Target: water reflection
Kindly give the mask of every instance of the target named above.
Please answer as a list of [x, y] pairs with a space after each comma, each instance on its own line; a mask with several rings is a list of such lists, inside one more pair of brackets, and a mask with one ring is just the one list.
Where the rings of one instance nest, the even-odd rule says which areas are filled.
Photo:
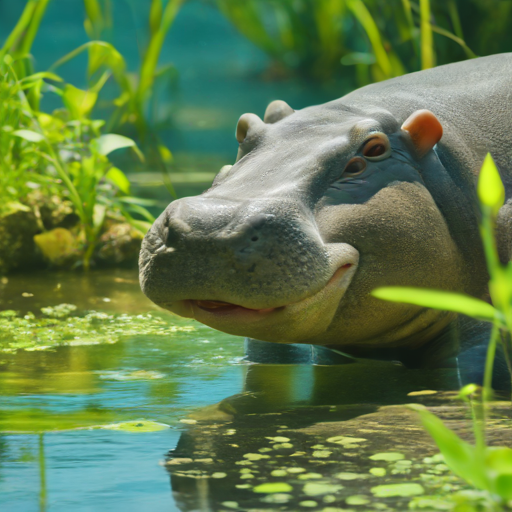
[[[175, 449], [171, 452], [167, 468], [171, 476], [171, 484], [176, 502], [182, 511], [208, 511], [257, 506], [261, 510], [279, 505], [284, 510], [299, 510], [301, 501], [316, 501], [309, 507], [344, 506], [347, 495], [339, 492], [346, 484], [334, 475], [341, 473], [365, 474], [363, 478], [353, 481], [353, 493], [367, 491], [370, 464], [367, 455], [381, 451], [396, 450], [399, 445], [391, 432], [399, 426], [403, 441], [412, 432], [422, 434], [413, 416], [395, 405], [416, 402], [436, 404], [447, 398], [438, 391], [459, 389], [457, 369], [423, 370], [408, 370], [400, 365], [383, 362], [368, 361], [351, 364], [323, 366], [303, 365], [255, 365], [248, 368], [243, 392], [223, 400], [215, 406], [190, 415], [199, 422], [182, 435]], [[408, 458], [415, 449], [425, 454], [433, 451], [428, 439], [421, 437], [405, 447]], [[269, 483], [284, 483], [283, 492], [264, 494], [253, 492], [260, 485]], [[343, 444], [325, 441], [337, 436], [363, 441]], [[407, 395], [436, 389], [436, 394]], [[391, 405], [392, 415], [380, 412]], [[308, 478], [318, 486], [307, 487]], [[312, 500], [312, 494], [317, 491], [318, 495]]]

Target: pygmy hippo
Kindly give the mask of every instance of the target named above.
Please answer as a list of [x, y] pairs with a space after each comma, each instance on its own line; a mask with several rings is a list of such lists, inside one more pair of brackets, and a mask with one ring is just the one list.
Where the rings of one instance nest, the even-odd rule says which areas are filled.
[[[501, 173], [509, 199], [512, 191], [512, 114], [510, 103], [512, 76], [512, 54], [503, 54], [442, 66], [363, 87], [333, 102], [296, 111], [281, 100], [269, 104], [262, 121], [256, 114], [243, 114], [235, 130], [239, 148], [235, 165], [222, 167], [211, 188], [198, 197], [174, 200], [158, 218], [144, 239], [140, 259], [140, 279], [143, 292], [155, 303], [179, 315], [192, 318], [227, 333], [280, 343], [307, 343], [332, 348], [353, 356], [413, 360], [416, 356], [441, 351], [439, 342], [458, 320], [452, 313], [378, 300], [370, 295], [371, 290], [384, 285], [416, 286], [463, 292], [479, 298], [486, 296], [488, 278], [478, 230], [477, 175], [486, 153], [490, 151]], [[506, 203], [499, 214], [498, 231], [500, 258], [509, 260], [512, 239], [511, 203]]]

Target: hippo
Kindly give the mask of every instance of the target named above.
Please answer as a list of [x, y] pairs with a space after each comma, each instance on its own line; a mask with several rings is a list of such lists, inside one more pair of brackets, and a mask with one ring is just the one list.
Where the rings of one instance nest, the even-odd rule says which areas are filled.
[[[479, 231], [479, 209], [476, 192], [477, 175], [487, 151], [491, 153], [501, 173], [508, 199], [512, 191], [512, 117], [511, 112], [512, 54], [499, 54], [424, 70], [360, 88], [336, 100], [296, 111], [280, 99], [270, 103], [262, 119], [254, 114], [242, 114], [235, 129], [239, 148], [235, 163], [221, 168], [210, 189], [198, 196], [174, 200], [157, 219], [143, 240], [139, 263], [141, 289], [156, 304], [180, 316], [189, 317], [226, 333], [282, 344], [310, 344], [333, 349], [352, 357], [391, 359], [418, 367], [454, 356], [453, 333], [469, 323], [453, 313], [382, 301], [370, 295], [375, 288], [390, 285], [424, 287], [461, 292], [480, 298], [488, 297], [488, 277]], [[512, 202], [506, 202], [499, 212], [497, 231], [500, 259], [509, 261], [512, 242]]]

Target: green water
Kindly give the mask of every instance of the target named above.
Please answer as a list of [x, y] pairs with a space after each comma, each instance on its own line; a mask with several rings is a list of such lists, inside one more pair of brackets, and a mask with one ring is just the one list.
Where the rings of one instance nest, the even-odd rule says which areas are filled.
[[[468, 431], [468, 411], [448, 392], [458, 387], [456, 370], [412, 371], [391, 363], [365, 362], [330, 366], [250, 364], [244, 360], [243, 340], [160, 311], [140, 293], [135, 271], [97, 271], [87, 275], [50, 273], [10, 277], [1, 283], [1, 310], [16, 310], [19, 316], [1, 320], [0, 335], [4, 349], [0, 354], [0, 498], [1, 511], [262, 510], [398, 510], [429, 505], [427, 498], [436, 500], [436, 507], [454, 505], [435, 496], [448, 496], [464, 487], [435, 456], [436, 450], [404, 403], [417, 402], [428, 404], [451, 421], [452, 427]], [[44, 308], [65, 303], [76, 305], [76, 310], [55, 319], [47, 308], [45, 337], [37, 329]], [[6, 322], [26, 322], [11, 335], [26, 341], [28, 350], [10, 350], [5, 328]], [[507, 408], [498, 410], [493, 426], [499, 434], [510, 422]], [[375, 455], [383, 452], [399, 453], [389, 460]], [[92, 318], [88, 334], [82, 330], [86, 318]], [[432, 394], [414, 394], [431, 389]]]

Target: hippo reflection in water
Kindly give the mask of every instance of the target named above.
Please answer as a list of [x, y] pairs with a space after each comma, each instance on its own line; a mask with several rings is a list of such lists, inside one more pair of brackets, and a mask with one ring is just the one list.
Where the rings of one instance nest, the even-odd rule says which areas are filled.
[[[222, 167], [211, 188], [198, 197], [180, 199], [171, 203], [146, 235], [140, 257], [140, 279], [143, 292], [157, 304], [181, 316], [190, 317], [219, 330], [256, 339], [287, 344], [305, 343], [327, 347], [355, 357], [374, 357], [400, 360], [411, 366], [431, 365], [454, 355], [455, 347], [448, 341], [457, 327], [467, 325], [452, 313], [381, 301], [369, 295], [374, 288], [389, 285], [424, 287], [463, 292], [479, 298], [486, 296], [488, 278], [478, 230], [478, 206], [475, 190], [476, 178], [486, 152], [491, 152], [502, 174], [509, 199], [511, 193], [512, 119], [508, 97], [512, 80], [512, 54], [502, 54], [439, 67], [364, 87], [333, 102], [296, 111], [280, 100], [269, 104], [263, 120], [253, 114], [243, 114], [235, 132], [240, 146], [235, 165]], [[509, 260], [511, 244], [511, 206], [507, 202], [500, 212], [498, 226], [499, 252], [503, 261]]]

